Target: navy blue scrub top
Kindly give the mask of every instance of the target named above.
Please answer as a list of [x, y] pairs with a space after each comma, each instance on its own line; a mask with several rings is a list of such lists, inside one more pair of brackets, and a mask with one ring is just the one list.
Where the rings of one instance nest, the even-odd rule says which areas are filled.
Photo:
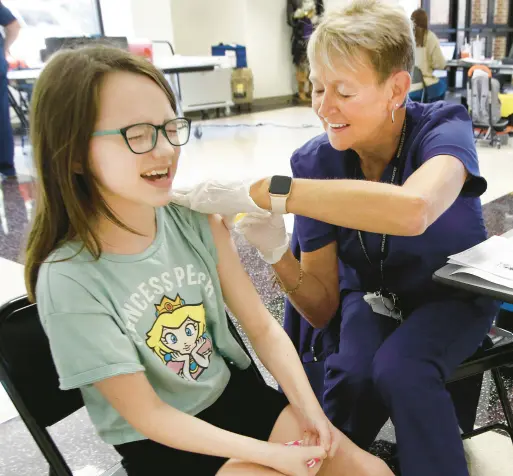
[[[402, 308], [406, 315], [419, 305], [433, 300], [445, 299], [461, 295], [459, 291], [432, 282], [432, 273], [446, 264], [447, 257], [473, 246], [486, 239], [487, 234], [483, 219], [480, 198], [487, 188], [486, 181], [480, 175], [471, 121], [467, 111], [463, 106], [439, 102], [431, 104], [421, 104], [409, 101], [406, 105], [407, 126], [404, 151], [406, 155], [401, 180], [401, 184], [424, 163], [437, 155], [452, 155], [462, 162], [469, 174], [469, 178], [453, 205], [421, 235], [410, 237], [388, 236], [388, 254], [384, 262], [385, 287], [399, 296]], [[303, 252], [315, 251], [334, 241], [338, 243], [338, 249], [341, 291], [355, 290], [369, 292], [379, 290], [381, 286], [381, 276], [379, 271], [381, 234], [361, 233], [373, 265], [369, 264], [361, 247], [356, 230], [332, 225], [302, 216], [296, 216], [294, 234]], [[311, 140], [293, 154], [291, 161], [293, 176], [297, 178], [332, 179], [351, 179], [363, 176], [357, 155], [353, 150], [337, 151], [330, 145], [327, 135], [323, 134]], [[309, 339], [310, 333], [303, 329], [299, 332], [296, 314], [288, 302], [285, 326], [298, 348], [308, 348], [308, 342], [297, 342]], [[391, 162], [384, 173], [381, 181], [390, 182], [393, 166]], [[301, 318], [301, 328], [310, 326]]]
[[[0, 1], [0, 26], [4, 27], [10, 24], [16, 20], [16, 19], [9, 9], [7, 9]], [[0, 75], [6, 75], [8, 69], [8, 65], [4, 53], [4, 36], [0, 33]]]

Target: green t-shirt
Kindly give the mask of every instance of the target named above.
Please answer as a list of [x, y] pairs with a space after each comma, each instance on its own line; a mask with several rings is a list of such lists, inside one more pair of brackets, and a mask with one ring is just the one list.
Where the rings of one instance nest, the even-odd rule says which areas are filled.
[[[246, 369], [251, 361], [232, 336], [228, 327], [223, 298], [216, 267], [217, 255], [207, 217], [174, 204], [157, 209], [157, 235], [151, 246], [142, 253], [135, 255], [104, 254], [95, 262], [86, 249], [76, 255], [82, 245], [77, 242], [68, 242], [53, 253], [40, 269], [36, 289], [37, 304], [42, 323], [49, 340], [53, 357], [60, 379], [60, 389], [80, 388], [91, 419], [103, 440], [111, 444], [121, 444], [145, 438], [123, 419], [92, 384], [103, 379], [118, 375], [144, 371], [150, 383], [163, 401], [184, 412], [195, 415], [213, 404], [223, 392], [231, 375], [225, 360]], [[73, 257], [68, 261], [55, 262], [68, 257]]]

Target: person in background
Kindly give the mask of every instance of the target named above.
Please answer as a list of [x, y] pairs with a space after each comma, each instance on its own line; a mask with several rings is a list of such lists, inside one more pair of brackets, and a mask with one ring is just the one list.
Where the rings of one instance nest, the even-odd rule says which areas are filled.
[[6, 57], [9, 55], [9, 49], [18, 36], [21, 26], [9, 9], [8, 9], [0, 2], [0, 26], [3, 27], [4, 35], [0, 34], [0, 176], [12, 177], [16, 176], [16, 172], [14, 164], [14, 144], [13, 133], [10, 118], [10, 114], [8, 94], [8, 82], [7, 77], [8, 65]]
[[[447, 88], [447, 84], [445, 78], [438, 78], [432, 74], [434, 70], [443, 70], [446, 65], [446, 61], [443, 55], [438, 38], [433, 32], [428, 29], [428, 17], [426, 11], [422, 9], [417, 9], [411, 14], [411, 19], [414, 24], [415, 41], [416, 45], [415, 56], [415, 64], [422, 72], [427, 89], [427, 95], [430, 102], [444, 99]], [[416, 102], [421, 100], [423, 84], [419, 83], [414, 83], [411, 87], [409, 97]]]
[[324, 5], [323, 0], [288, 0], [287, 5], [287, 21], [292, 30], [291, 43], [292, 41], [291, 51], [294, 65], [296, 69], [296, 78], [298, 86], [298, 96], [301, 101], [306, 102], [311, 101], [311, 85], [308, 77], [309, 73], [308, 62], [306, 52], [306, 46], [309, 38], [324, 11]]

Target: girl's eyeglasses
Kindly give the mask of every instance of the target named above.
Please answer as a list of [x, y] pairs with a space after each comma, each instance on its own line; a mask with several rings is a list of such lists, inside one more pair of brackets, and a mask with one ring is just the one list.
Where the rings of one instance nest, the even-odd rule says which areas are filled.
[[188, 142], [190, 134], [191, 124], [190, 119], [184, 118], [176, 118], [165, 122], [163, 125], [155, 125], [148, 123], [140, 123], [131, 125], [120, 129], [96, 131], [92, 134], [93, 136], [122, 135], [127, 145], [132, 152], [136, 154], [144, 154], [154, 149], [157, 143], [159, 129], [163, 135], [173, 146], [183, 146]]

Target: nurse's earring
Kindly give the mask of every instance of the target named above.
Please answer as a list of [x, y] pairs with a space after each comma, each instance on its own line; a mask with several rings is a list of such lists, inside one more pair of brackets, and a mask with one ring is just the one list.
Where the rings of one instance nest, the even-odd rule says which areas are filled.
[[396, 104], [394, 109], [393, 109], [391, 114], [392, 118], [392, 123], [395, 123], [395, 108], [398, 108], [399, 106], [399, 104]]

